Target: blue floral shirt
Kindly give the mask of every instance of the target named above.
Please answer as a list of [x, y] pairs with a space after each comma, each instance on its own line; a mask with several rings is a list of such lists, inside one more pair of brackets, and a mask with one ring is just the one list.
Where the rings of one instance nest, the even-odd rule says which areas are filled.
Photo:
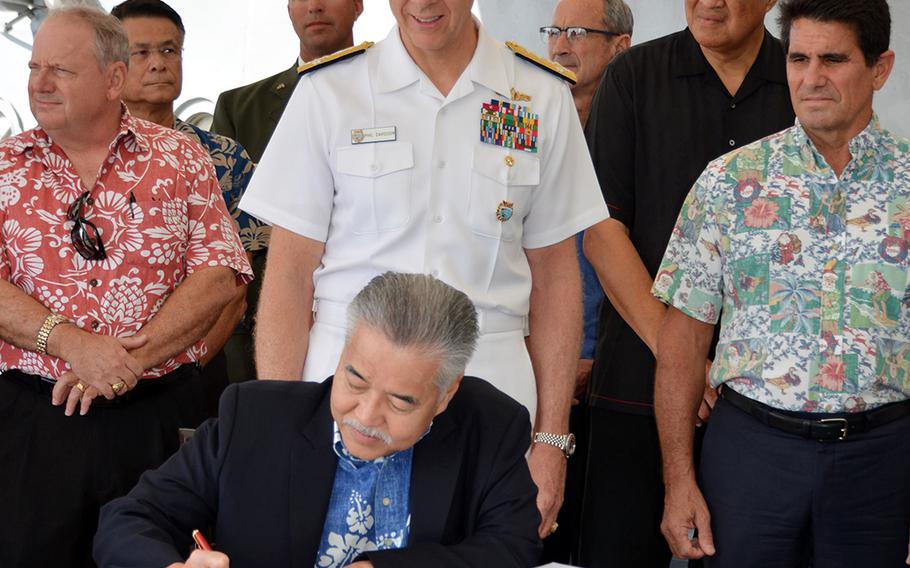
[[881, 129], [876, 118], [848, 144], [852, 159], [838, 178], [799, 125], [734, 151], [710, 163], [689, 194], [681, 210], [652, 290], [655, 296], [696, 319], [715, 325], [720, 318], [720, 339], [710, 377], [714, 387], [728, 381], [738, 392], [779, 409], [816, 412], [857, 412], [910, 397], [910, 258], [910, 142]]
[[318, 554], [315, 564], [317, 568], [340, 568], [352, 563], [359, 554], [367, 551], [402, 548], [407, 545], [410, 520], [409, 495], [413, 447], [372, 461], [366, 461], [355, 458], [345, 448], [337, 423], [335, 422], [333, 448], [338, 457], [338, 463]]
[[200, 144], [211, 157], [228, 211], [237, 226], [244, 249], [248, 252], [252, 252], [267, 248], [270, 234], [270, 227], [239, 209], [238, 204], [252, 176], [254, 169], [254, 163], [244, 148], [232, 139], [206, 131], [184, 121], [176, 119], [175, 129], [181, 132]]

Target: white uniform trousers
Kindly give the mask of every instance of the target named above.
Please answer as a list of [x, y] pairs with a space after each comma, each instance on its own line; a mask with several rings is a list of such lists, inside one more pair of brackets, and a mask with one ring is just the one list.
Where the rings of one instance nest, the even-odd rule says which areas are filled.
[[[466, 375], [482, 378], [527, 407], [533, 424], [537, 403], [536, 383], [530, 358], [525, 343], [526, 319], [487, 310], [478, 310], [480, 332], [476, 350], [465, 371]], [[315, 322], [310, 331], [308, 352], [303, 373], [303, 381], [322, 381], [335, 373], [345, 342], [346, 318], [346, 304], [318, 300], [316, 304]]]

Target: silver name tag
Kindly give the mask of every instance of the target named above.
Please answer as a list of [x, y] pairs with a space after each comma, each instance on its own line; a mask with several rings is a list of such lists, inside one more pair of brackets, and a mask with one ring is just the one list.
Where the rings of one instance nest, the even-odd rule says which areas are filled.
[[395, 141], [397, 138], [396, 126], [389, 126], [387, 127], [381, 127], [358, 129], [351, 130], [351, 140], [352, 144], [372, 143], [380, 142]]

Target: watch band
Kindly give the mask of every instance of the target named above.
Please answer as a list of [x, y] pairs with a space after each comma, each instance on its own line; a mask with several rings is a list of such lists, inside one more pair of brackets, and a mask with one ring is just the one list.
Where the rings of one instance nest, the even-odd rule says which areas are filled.
[[574, 451], [574, 447], [570, 447], [570, 442], [574, 437], [571, 433], [562, 435], [544, 432], [535, 432], [533, 438], [533, 443], [542, 443], [554, 446], [562, 451], [567, 459], [569, 458]]
[[52, 330], [59, 324], [71, 322], [70, 320], [64, 316], [51, 313], [53, 314], [48, 315], [37, 334], [35, 351], [41, 355], [47, 355], [47, 343]]

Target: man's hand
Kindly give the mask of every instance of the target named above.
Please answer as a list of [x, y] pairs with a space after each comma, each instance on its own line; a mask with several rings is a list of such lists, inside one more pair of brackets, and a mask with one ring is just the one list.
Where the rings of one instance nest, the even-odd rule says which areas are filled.
[[593, 359], [579, 359], [578, 362], [576, 374], [575, 390], [573, 396], [573, 405], [578, 405], [586, 393], [588, 383], [592, 374], [593, 364]]
[[229, 568], [229, 558], [225, 554], [215, 551], [194, 550], [185, 563], [173, 563], [165, 568]]
[[[94, 398], [100, 394], [96, 388], [81, 381], [77, 375], [71, 371], [66, 371], [58, 380], [55, 384], [52, 393], [52, 404], [55, 406], [61, 405], [65, 399], [66, 404], [64, 412], [66, 416], [72, 416], [77, 405], [80, 407], [80, 415], [83, 416], [88, 412]], [[77, 383], [81, 386], [76, 387]]]
[[[112, 399], [119, 394], [123, 394], [134, 387], [145, 370], [138, 360], [128, 352], [142, 346], [147, 342], [146, 336], [142, 334], [124, 338], [92, 334], [71, 326], [66, 326], [66, 334], [60, 334], [60, 353], [63, 359], [69, 363], [73, 372], [86, 387], [91, 386], [107, 399]], [[55, 390], [52, 403], [58, 406], [69, 393]], [[116, 392], [112, 389], [112, 385], [123, 382], [125, 387]]]
[[527, 460], [532, 478], [538, 489], [537, 504], [541, 517], [541, 523], [539, 527], [539, 536], [544, 539], [552, 533], [552, 528], [563, 502], [566, 474], [567, 461], [563, 453], [560, 449], [548, 444], [534, 444]]
[[[703, 496], [693, 479], [682, 483], [666, 483], [665, 506], [661, 530], [675, 557], [686, 559], [697, 559], [714, 555], [715, 551], [710, 524], [710, 514]], [[689, 539], [689, 532], [692, 528], [698, 532], [695, 538]]]

